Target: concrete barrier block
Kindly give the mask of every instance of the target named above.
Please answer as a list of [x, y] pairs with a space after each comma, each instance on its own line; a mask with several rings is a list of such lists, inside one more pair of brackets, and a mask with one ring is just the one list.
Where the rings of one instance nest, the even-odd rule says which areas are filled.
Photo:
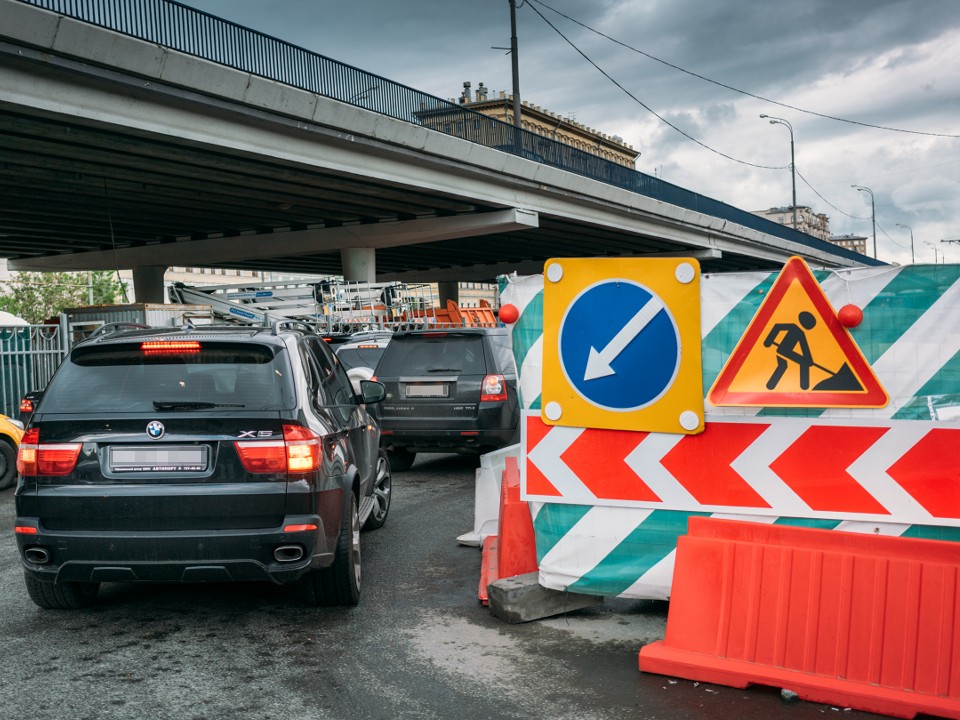
[[243, 100], [247, 104], [301, 119], [311, 120], [315, 112], [317, 101], [316, 94], [256, 76], [250, 76]]
[[511, 624], [531, 621], [571, 612], [602, 603], [602, 596], [586, 595], [548, 589], [540, 585], [537, 571], [501, 579], [488, 585], [489, 608], [494, 616]]
[[384, 115], [378, 118], [371, 136], [386, 143], [397, 144], [416, 149], [422, 149], [427, 140], [427, 130], [416, 125]]
[[166, 51], [164, 55], [160, 79], [167, 83], [232, 100], [243, 101], [250, 78], [248, 73], [226, 67], [198, 58], [174, 51]]
[[60, 17], [55, 13], [31, 6], [15, 0], [0, 0], [0, 18], [2, 16], [3, 34], [11, 39], [39, 47], [48, 49], [52, 47], [59, 23]]
[[318, 99], [313, 117], [313, 121], [318, 124], [343, 131], [345, 134], [363, 137], [371, 137], [374, 132], [377, 120], [379, 116], [371, 111], [359, 110], [355, 106], [324, 97]]
[[90, 24], [68, 18], [62, 18], [52, 45], [52, 50], [116, 69], [128, 71], [141, 76], [156, 78], [160, 76], [163, 59], [164, 50], [158, 45], [110, 31]]

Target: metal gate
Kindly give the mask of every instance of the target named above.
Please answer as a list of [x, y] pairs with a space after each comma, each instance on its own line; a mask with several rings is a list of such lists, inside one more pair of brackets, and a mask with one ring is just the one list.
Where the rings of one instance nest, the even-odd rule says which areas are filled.
[[27, 391], [44, 389], [67, 352], [62, 325], [18, 325], [14, 326], [0, 326], [0, 413], [17, 418], [21, 398]]

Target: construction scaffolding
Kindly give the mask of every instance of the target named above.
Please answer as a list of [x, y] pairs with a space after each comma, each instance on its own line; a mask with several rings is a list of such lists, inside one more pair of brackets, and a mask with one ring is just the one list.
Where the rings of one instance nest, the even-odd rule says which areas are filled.
[[441, 306], [430, 284], [352, 282], [333, 278], [316, 281], [249, 283], [235, 285], [191, 286], [176, 282], [169, 290], [170, 300], [176, 303], [209, 305], [214, 315], [220, 319], [242, 324], [267, 325], [279, 320], [297, 320], [316, 328], [318, 333], [327, 335], [349, 333], [366, 330], [386, 330], [484, 326], [496, 326], [498, 322], [496, 311], [489, 302], [481, 300], [480, 307], [463, 307], [451, 300]]

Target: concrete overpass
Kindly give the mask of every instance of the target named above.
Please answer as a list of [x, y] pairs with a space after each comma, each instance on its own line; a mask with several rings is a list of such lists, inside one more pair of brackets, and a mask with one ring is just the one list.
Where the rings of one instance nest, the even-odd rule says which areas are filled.
[[640, 173], [602, 166], [603, 161], [458, 108], [451, 104], [190, 9], [154, 0], [133, 23], [116, 1], [116, 16], [87, 16], [61, 0], [0, 0], [0, 255], [16, 270], [133, 269], [138, 299], [159, 301], [164, 269], [171, 266], [216, 267], [343, 275], [353, 280], [489, 280], [505, 272], [538, 273], [548, 257], [683, 254], [699, 258], [705, 271], [776, 268], [794, 254], [819, 267], [841, 267], [876, 261]]

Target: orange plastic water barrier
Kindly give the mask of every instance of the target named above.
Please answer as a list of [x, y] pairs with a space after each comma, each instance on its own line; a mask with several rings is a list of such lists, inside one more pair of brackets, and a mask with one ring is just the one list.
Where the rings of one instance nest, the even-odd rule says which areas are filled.
[[688, 534], [679, 538], [665, 640], [641, 648], [638, 665], [644, 671], [742, 688], [754, 684], [792, 689], [803, 699], [905, 718], [923, 714], [960, 719], [960, 547], [957, 543], [869, 535], [703, 518], [690, 518]]

